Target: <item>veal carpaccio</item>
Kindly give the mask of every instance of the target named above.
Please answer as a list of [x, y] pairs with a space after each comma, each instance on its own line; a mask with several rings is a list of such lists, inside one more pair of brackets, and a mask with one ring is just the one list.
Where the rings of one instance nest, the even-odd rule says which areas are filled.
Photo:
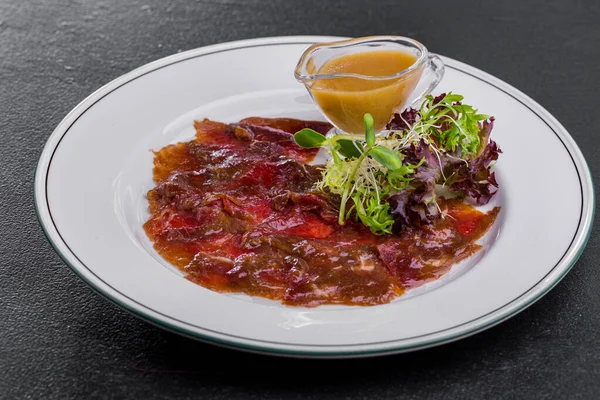
[[459, 199], [440, 200], [439, 205], [444, 216], [431, 225], [402, 227], [395, 235], [376, 236], [361, 224], [349, 220], [342, 226], [337, 223], [339, 198], [316, 190], [315, 185], [323, 173], [318, 165], [310, 165], [318, 150], [299, 148], [293, 140], [293, 133], [306, 127], [325, 134], [331, 127], [328, 123], [281, 118], [272, 119], [253, 117], [231, 124], [205, 120], [195, 122], [196, 140], [167, 146], [155, 153], [154, 166], [155, 187], [147, 193], [151, 217], [143, 227], [160, 255], [184, 272], [189, 280], [215, 291], [236, 292], [278, 300], [287, 305], [311, 307], [325, 304], [372, 305], [390, 302], [409, 289], [440, 277], [456, 263], [472, 255], [481, 248], [476, 242], [493, 224], [499, 212], [498, 206], [485, 214]]

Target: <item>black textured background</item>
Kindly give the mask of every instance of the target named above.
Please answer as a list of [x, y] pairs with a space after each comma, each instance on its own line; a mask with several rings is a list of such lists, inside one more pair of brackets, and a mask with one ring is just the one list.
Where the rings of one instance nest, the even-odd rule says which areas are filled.
[[47, 137], [67, 112], [92, 91], [129, 70], [172, 53], [223, 41], [276, 35], [323, 34], [354, 36], [383, 33], [409, 35], [425, 43], [431, 50], [474, 65], [505, 80], [539, 101], [565, 125], [582, 149], [596, 179], [600, 171], [597, 91], [600, 85], [600, 1], [480, 1], [307, 1], [216, 0], [212, 1], [0, 0], [0, 398], [162, 398], [275, 399], [494, 398], [519, 399], [552, 398], [594, 399], [600, 397], [600, 276], [597, 269], [600, 246], [597, 228], [575, 269], [549, 294], [526, 311], [495, 328], [459, 342], [411, 354], [352, 361], [320, 361], [281, 359], [242, 353], [202, 344], [163, 331], [131, 316], [94, 293], [65, 266], [49, 245], [37, 223], [33, 203], [33, 179], [36, 162]]

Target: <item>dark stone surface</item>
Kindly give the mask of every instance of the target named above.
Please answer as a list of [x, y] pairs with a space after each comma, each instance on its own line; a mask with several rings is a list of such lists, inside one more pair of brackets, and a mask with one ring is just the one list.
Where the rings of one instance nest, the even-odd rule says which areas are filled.
[[92, 91], [129, 70], [172, 53], [214, 43], [244, 38], [299, 34], [329, 34], [355, 36], [388, 33], [412, 36], [427, 44], [431, 50], [470, 63], [509, 82], [540, 102], [566, 126], [582, 149], [596, 179], [600, 170], [597, 92], [600, 73], [600, 2], [596, 1], [522, 1], [500, 2], [460, 1], [301, 1], [217, 0], [213, 1], [25, 0], [0, 0], [0, 398], [181, 398], [350, 399], [419, 398], [594, 399], [600, 397], [600, 311], [599, 236], [596, 228], [584, 253], [570, 274], [548, 295], [526, 311], [495, 328], [459, 342], [411, 354], [352, 361], [320, 361], [281, 359], [242, 353], [201, 344], [158, 329], [130, 315], [99, 297], [66, 267], [47, 242], [35, 218], [32, 184], [36, 162], [47, 137], [67, 112]]

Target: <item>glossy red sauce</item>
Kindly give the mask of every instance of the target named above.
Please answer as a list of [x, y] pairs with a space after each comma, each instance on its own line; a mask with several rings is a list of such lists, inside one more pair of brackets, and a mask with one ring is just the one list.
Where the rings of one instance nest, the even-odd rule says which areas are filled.
[[154, 179], [157, 186], [148, 193], [151, 217], [144, 227], [156, 250], [167, 260], [185, 272], [188, 279], [210, 289], [223, 292], [240, 292], [281, 301], [285, 304], [311, 307], [324, 304], [372, 305], [389, 302], [408, 289], [440, 277], [454, 264], [480, 250], [476, 242], [493, 224], [499, 212], [497, 207], [486, 214], [459, 200], [441, 200], [440, 205], [446, 217], [429, 227], [404, 227], [400, 235], [374, 236], [362, 225], [351, 222], [342, 227], [337, 224], [337, 202], [312, 188], [322, 175], [318, 166], [307, 165], [316, 156], [316, 150], [301, 149], [293, 141], [292, 134], [306, 126], [325, 134], [330, 128], [328, 123], [287, 119], [248, 118], [234, 125], [205, 120], [194, 124], [198, 135], [194, 141], [167, 146], [155, 153]]

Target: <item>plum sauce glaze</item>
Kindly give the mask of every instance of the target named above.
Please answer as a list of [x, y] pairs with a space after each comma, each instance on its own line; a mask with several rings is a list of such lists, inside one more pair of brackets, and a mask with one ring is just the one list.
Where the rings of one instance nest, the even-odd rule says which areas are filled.
[[322, 175], [319, 166], [308, 165], [318, 150], [300, 148], [294, 143], [292, 134], [306, 126], [325, 134], [331, 127], [328, 123], [287, 119], [248, 118], [234, 124], [225, 124], [208, 120], [195, 122], [196, 140], [167, 146], [155, 153], [154, 166], [155, 187], [147, 193], [151, 216], [144, 228], [159, 254], [186, 274], [188, 279], [205, 287], [219, 292], [238, 292], [278, 300], [288, 305], [312, 307], [324, 304], [375, 305], [389, 302], [409, 289], [440, 277], [456, 263], [472, 255], [481, 248], [476, 242], [491, 227], [501, 209], [497, 207], [485, 214], [458, 199], [442, 199], [439, 204], [446, 217], [429, 226], [405, 227], [397, 235], [375, 236], [363, 225], [349, 221], [343, 226], [337, 225], [337, 200], [313, 188]]

